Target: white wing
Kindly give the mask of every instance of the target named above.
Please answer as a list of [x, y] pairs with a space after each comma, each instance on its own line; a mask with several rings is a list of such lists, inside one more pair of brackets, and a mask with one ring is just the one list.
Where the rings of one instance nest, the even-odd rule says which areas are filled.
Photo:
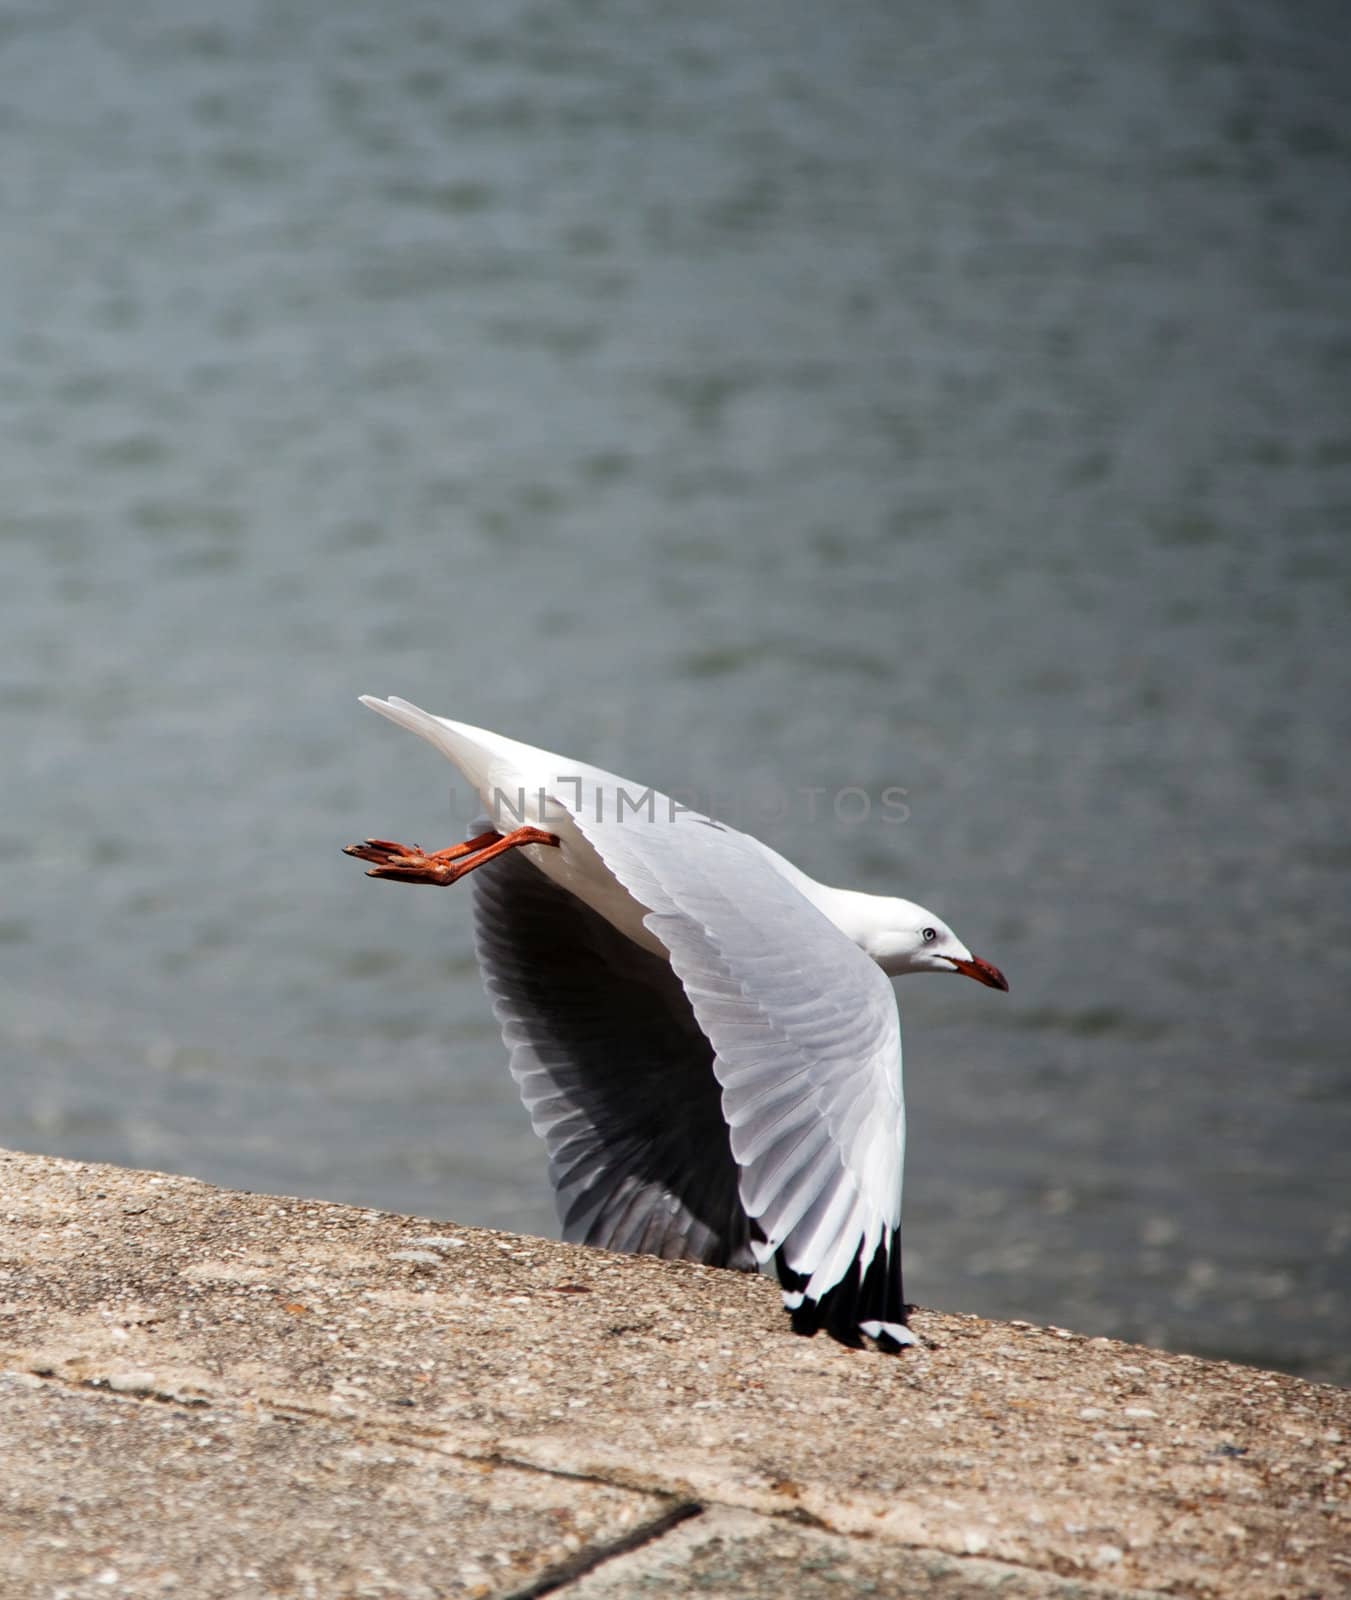
[[891, 983], [871, 960], [777, 870], [758, 842], [656, 796], [636, 810], [603, 787], [585, 784], [569, 810], [577, 827], [625, 889], [648, 910], [644, 924], [665, 946], [700, 1027], [711, 1043], [744, 1209], [764, 1237], [752, 1244], [761, 1262], [774, 1261], [797, 1325], [808, 1331], [825, 1324], [838, 1336], [857, 1340], [859, 1330], [890, 1344], [909, 1343], [901, 1286], [899, 1224], [905, 1134], [899, 1020]]

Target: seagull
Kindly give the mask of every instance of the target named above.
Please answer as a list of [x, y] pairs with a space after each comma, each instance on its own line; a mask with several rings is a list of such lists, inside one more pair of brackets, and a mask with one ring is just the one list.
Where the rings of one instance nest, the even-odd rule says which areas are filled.
[[362, 703], [429, 742], [458, 768], [487, 811], [464, 841], [433, 853], [379, 838], [346, 847], [376, 878], [444, 887], [473, 872], [476, 952], [522, 1099], [544, 1144], [563, 1237], [569, 1242], [776, 1274], [794, 1330], [893, 1353], [915, 1343], [903, 1295], [900, 1228], [905, 1129], [899, 1014], [890, 978], [917, 972], [959, 973], [1006, 992], [1004, 974], [969, 950], [939, 917], [913, 902], [822, 885], [752, 836], [606, 771], [422, 709], [406, 700], [362, 696]]

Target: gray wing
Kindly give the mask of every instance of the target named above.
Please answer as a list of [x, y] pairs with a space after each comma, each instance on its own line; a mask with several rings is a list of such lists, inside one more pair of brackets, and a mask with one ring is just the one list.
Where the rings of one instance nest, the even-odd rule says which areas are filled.
[[750, 1269], [755, 1268], [709, 1046], [680, 984], [664, 960], [641, 949], [570, 893], [551, 882], [519, 851], [513, 851], [473, 873], [476, 951], [523, 1100], [548, 1149], [550, 1175], [564, 1239], [606, 1248]]
[[636, 813], [602, 789], [587, 785], [569, 811], [576, 826], [631, 895], [650, 910], [644, 925], [665, 945], [700, 1028], [712, 1044], [743, 1206], [759, 1232], [753, 1247], [761, 1262], [774, 1261], [797, 1325], [807, 1332], [825, 1324], [836, 1336], [856, 1341], [861, 1330], [890, 1347], [909, 1342], [901, 1284], [900, 1207], [905, 1134], [899, 1020], [891, 983], [871, 960], [781, 874], [760, 844], [720, 824], [657, 800]]

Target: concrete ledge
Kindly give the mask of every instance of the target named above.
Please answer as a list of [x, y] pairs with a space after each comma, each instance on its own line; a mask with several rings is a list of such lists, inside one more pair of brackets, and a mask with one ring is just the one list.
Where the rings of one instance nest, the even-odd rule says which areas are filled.
[[914, 1321], [925, 1346], [896, 1360], [791, 1336], [767, 1281], [346, 1207], [225, 1192], [185, 1179], [0, 1152], [0, 1593], [21, 1595], [458, 1596], [784, 1595], [1088, 1596], [1133, 1593], [1303, 1597], [1351, 1590], [1351, 1393], [1297, 1379], [1043, 1329], [921, 1311]]

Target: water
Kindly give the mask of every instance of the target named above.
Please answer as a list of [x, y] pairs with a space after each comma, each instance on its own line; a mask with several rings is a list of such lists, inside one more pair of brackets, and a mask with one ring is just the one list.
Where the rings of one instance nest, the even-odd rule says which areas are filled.
[[1351, 574], [1351, 106], [1347, 18], [1339, 7], [894, 6], [392, 3], [381, 8], [45, 0], [1, 17], [0, 571], [2, 1142], [532, 1231], [553, 1227], [543, 1168], [476, 978], [464, 900], [366, 882], [337, 847], [368, 832], [446, 843], [448, 767], [354, 705], [358, 692], [396, 693], [663, 786], [905, 787], [910, 820], [846, 826], [795, 805], [764, 834], [819, 877], [918, 897], [1011, 975], [1010, 997], [953, 982], [903, 985], [912, 1140], [907, 1182], [908, 1288], [917, 1300], [1348, 1377], [1351, 859], [1346, 833]]

